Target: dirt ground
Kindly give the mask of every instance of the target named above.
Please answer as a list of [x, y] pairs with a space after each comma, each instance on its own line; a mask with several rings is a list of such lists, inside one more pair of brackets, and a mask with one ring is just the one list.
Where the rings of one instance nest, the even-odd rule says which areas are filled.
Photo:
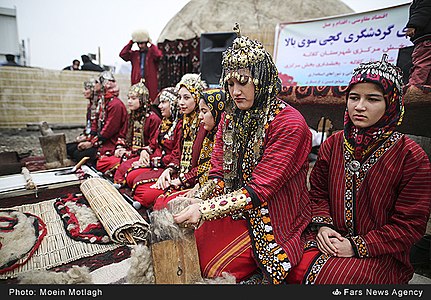
[[[31, 129], [0, 129], [0, 152], [11, 152], [16, 151], [20, 156], [23, 155], [27, 156], [28, 154], [31, 156], [43, 156], [42, 148], [39, 141], [39, 137], [41, 134], [39, 130]], [[70, 142], [74, 140], [83, 130], [83, 128], [61, 129], [53, 129], [53, 133], [64, 133], [66, 137], [66, 142]]]

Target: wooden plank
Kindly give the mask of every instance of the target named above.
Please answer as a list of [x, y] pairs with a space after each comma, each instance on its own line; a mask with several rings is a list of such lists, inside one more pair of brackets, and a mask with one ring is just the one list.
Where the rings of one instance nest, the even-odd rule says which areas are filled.
[[186, 230], [183, 239], [173, 240], [167, 240], [152, 244], [151, 246], [155, 280], [155, 284], [192, 284], [202, 280], [196, 243], [193, 231]]

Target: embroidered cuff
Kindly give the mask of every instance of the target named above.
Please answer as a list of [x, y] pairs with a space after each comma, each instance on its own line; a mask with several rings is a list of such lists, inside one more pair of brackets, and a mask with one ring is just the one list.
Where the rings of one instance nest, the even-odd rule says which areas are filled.
[[333, 223], [333, 221], [331, 217], [323, 216], [313, 216], [310, 225], [310, 227], [312, 231], [317, 231], [320, 227], [325, 226], [335, 229]]
[[231, 193], [206, 200], [199, 203], [201, 215], [203, 220], [211, 220], [224, 217], [235, 213], [242, 210], [252, 207], [251, 199], [249, 194], [246, 189], [241, 189]]
[[365, 258], [369, 257], [369, 253], [364, 239], [360, 236], [352, 236], [354, 237], [350, 237], [349, 240], [355, 253], [355, 257], [361, 258]]
[[214, 180], [209, 180], [204, 183], [196, 192], [194, 196], [196, 198], [203, 200], [207, 199], [212, 193], [214, 190], [217, 184], [217, 179], [212, 179]]

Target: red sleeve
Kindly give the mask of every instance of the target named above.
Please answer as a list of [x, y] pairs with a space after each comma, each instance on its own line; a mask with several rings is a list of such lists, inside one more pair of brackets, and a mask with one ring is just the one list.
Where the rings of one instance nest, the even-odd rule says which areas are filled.
[[[278, 193], [279, 189], [288, 182], [296, 182], [298, 179], [298, 175], [305, 167], [308, 172], [308, 155], [311, 150], [311, 132], [302, 115], [295, 109], [290, 106], [286, 106], [273, 120], [266, 131], [266, 137], [264, 143], [264, 151], [260, 160], [254, 169], [252, 174], [252, 178], [247, 186], [254, 191], [261, 202], [265, 202], [270, 199], [274, 198], [274, 194]], [[290, 188], [294, 188], [293, 184]]]
[[221, 179], [224, 177], [223, 172], [223, 140], [222, 136], [223, 132], [223, 128], [225, 127], [225, 122], [228, 121], [225, 117], [226, 113], [223, 113], [220, 120], [216, 134], [214, 147], [213, 148], [211, 159], [211, 168], [209, 174], [209, 178], [217, 178]]
[[149, 145], [153, 153], [156, 150], [157, 146], [157, 141], [159, 129], [161, 122], [161, 120], [159, 116], [154, 113], [151, 112], [145, 123], [145, 141], [144, 139], [145, 146]]
[[[179, 148], [181, 138], [182, 128], [182, 121], [178, 122], [175, 128], [173, 135], [173, 139], [172, 143], [173, 147], [167, 151], [167, 149], [164, 149], [166, 153], [165, 154], [162, 158], [164, 165], [168, 165], [172, 162], [176, 160], [177, 160], [178, 151], [180, 151]], [[178, 164], [175, 166], [179, 166]], [[175, 151], [173, 150], [178, 149]]]
[[192, 160], [191, 164], [192, 168], [188, 172], [184, 174], [185, 182], [182, 182], [187, 186], [193, 186], [196, 182], [197, 172], [199, 167], [198, 162], [203, 142], [208, 132], [204, 128], [202, 123], [201, 123], [195, 139], [193, 144], [192, 155]]
[[429, 160], [424, 150], [418, 145], [408, 140], [405, 149], [405, 158], [402, 165], [399, 166], [402, 171], [401, 181], [398, 187], [398, 194], [388, 223], [381, 227], [370, 231], [362, 236], [366, 246], [369, 256], [374, 257], [402, 251], [409, 251], [412, 244], [417, 241], [424, 235], [430, 214], [431, 202], [431, 168]]
[[178, 170], [179, 170], [182, 150], [181, 148], [182, 142], [182, 120], [178, 122], [178, 124], [179, 130], [175, 130], [175, 140], [177, 141], [171, 153], [170, 162], [166, 165], [174, 168]]
[[[108, 106], [106, 114], [106, 118], [104, 126], [99, 135], [104, 139], [109, 139], [113, 136], [118, 133], [122, 136], [127, 133], [122, 129], [127, 128], [127, 120], [128, 120], [127, 111], [124, 104], [118, 98], [114, 98]], [[126, 124], [124, 124], [122, 120], [126, 120]]]
[[132, 50], [131, 50], [133, 43], [132, 39], [131, 41], [130, 39], [129, 43], [124, 46], [119, 55], [124, 61], [129, 61], [131, 60], [131, 56]]
[[157, 61], [161, 58], [163, 54], [161, 50], [159, 49], [157, 45], [153, 44], [152, 45], [150, 49], [151, 49], [151, 58], [155, 61]]
[[332, 227], [333, 221], [331, 215], [329, 200], [329, 167], [331, 159], [331, 150], [333, 149], [336, 135], [335, 133], [322, 143], [319, 149], [319, 154], [310, 174], [309, 180], [310, 182], [310, 197], [312, 205], [312, 222], [317, 225], [327, 225]]

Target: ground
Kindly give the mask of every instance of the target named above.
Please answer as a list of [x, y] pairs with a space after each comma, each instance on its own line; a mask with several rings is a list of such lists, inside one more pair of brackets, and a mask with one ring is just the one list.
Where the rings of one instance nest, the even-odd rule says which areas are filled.
[[[15, 151], [21, 156], [31, 155], [32, 156], [43, 156], [42, 150], [40, 145], [39, 138], [42, 135], [38, 129], [28, 129], [24, 128], [22, 129], [0, 129], [0, 152], [10, 152]], [[66, 137], [66, 142], [73, 141], [83, 130], [83, 128], [67, 128], [65, 129], [53, 129], [54, 133], [64, 133]]]

